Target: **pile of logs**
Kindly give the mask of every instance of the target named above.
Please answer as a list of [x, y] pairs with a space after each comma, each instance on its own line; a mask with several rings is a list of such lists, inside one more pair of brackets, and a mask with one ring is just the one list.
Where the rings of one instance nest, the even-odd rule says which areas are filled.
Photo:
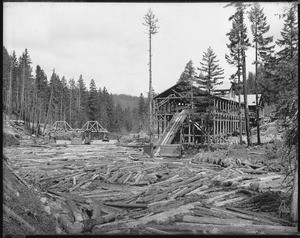
[[4, 152], [9, 159], [11, 169], [25, 182], [37, 187], [44, 194], [41, 200], [44, 204], [46, 211], [56, 217], [62, 233], [73, 234], [85, 233], [100, 234], [140, 234], [217, 233], [232, 234], [236, 233], [253, 234], [291, 234], [298, 230], [294, 227], [289, 227], [287, 221], [252, 212], [235, 205], [268, 191], [281, 191], [284, 178], [283, 174], [264, 171], [248, 163], [228, 163], [227, 168], [221, 165], [188, 159], [167, 159], [159, 158], [151, 159], [140, 150], [108, 144], [106, 145], [81, 145], [62, 147], [41, 146], [29, 147], [5, 148]]

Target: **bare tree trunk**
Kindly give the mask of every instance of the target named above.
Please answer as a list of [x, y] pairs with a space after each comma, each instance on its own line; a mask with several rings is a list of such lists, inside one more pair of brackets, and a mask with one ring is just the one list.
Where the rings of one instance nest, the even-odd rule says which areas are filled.
[[21, 92], [20, 105], [20, 109], [19, 120], [23, 119], [24, 111], [24, 103], [25, 97], [24, 99], [25, 95], [24, 96], [25, 92], [25, 71], [24, 73], [25, 69], [24, 64], [23, 62], [22, 77], [22, 87]]
[[241, 52], [242, 54], [243, 73], [243, 77], [244, 95], [244, 101], [245, 111], [246, 129], [247, 141], [247, 145], [250, 146], [252, 145], [251, 141], [251, 137], [249, 121], [249, 110], [247, 100], [247, 88], [246, 71], [246, 67], [245, 52], [243, 38], [243, 32], [241, 32], [242, 46]]
[[19, 83], [20, 85], [20, 80], [18, 76], [17, 75], [16, 84], [16, 112], [20, 112], [20, 100], [19, 96], [20, 98], [19, 91], [20, 86]]
[[151, 56], [152, 58], [151, 51], [151, 33], [149, 33], [149, 104], [150, 128], [150, 158], [153, 158], [153, 123], [152, 105], [152, 99], [153, 101], [152, 94], [152, 78], [151, 61]]
[[34, 81], [34, 90], [32, 104], [32, 131], [33, 134], [36, 134], [35, 125], [36, 120], [37, 106], [37, 93], [36, 78]]
[[63, 101], [61, 96], [61, 101], [60, 114], [60, 119], [62, 122], [63, 118], [63, 113], [62, 106], [63, 108], [63, 104], [62, 100]]
[[238, 91], [239, 95], [238, 95], [239, 111], [238, 113], [239, 117], [239, 133], [240, 145], [242, 145], [242, 126], [241, 109], [241, 91], [240, 87], [241, 83], [240, 78], [240, 48], [238, 51]]
[[150, 8], [147, 13], [144, 17], [145, 21], [144, 25], [147, 26], [148, 30], [149, 40], [149, 115], [149, 127], [150, 134], [149, 132], [150, 140], [150, 158], [153, 158], [153, 140], [154, 134], [153, 115], [153, 102], [152, 83], [152, 63], [151, 65], [152, 55], [151, 43], [152, 35], [153, 35], [157, 33], [157, 28], [158, 28], [156, 24], [158, 20], [159, 19], [155, 19], [155, 15], [152, 12]]
[[41, 103], [38, 103], [37, 101], [36, 111], [36, 115], [37, 119], [36, 117], [37, 120], [36, 133], [38, 136], [40, 133], [40, 122], [41, 108]]
[[53, 89], [52, 87], [51, 91], [49, 103], [48, 108], [48, 110], [44, 126], [43, 133], [45, 133], [46, 128], [48, 121], [51, 110], [51, 106], [53, 93]]
[[[210, 125], [211, 113], [210, 106], [208, 108], [209, 111], [208, 112], [207, 128], [207, 148], [209, 152], [210, 150]], [[209, 84], [208, 93], [208, 101], [210, 105], [211, 102], [210, 103], [211, 98], [211, 93], [210, 86]], [[210, 79], [211, 75], [210, 77], [210, 73], [209, 71], [208, 80], [212, 80]]]
[[291, 217], [294, 222], [298, 221], [298, 159], [297, 161], [298, 155], [298, 151], [297, 154], [295, 161], [295, 169], [294, 176], [293, 189], [292, 194], [291, 211]]
[[9, 80], [8, 87], [7, 98], [8, 110], [7, 112], [10, 118], [11, 118], [12, 114], [12, 75], [13, 63], [11, 60], [10, 69]]
[[71, 118], [72, 119], [71, 115], [72, 107], [72, 88], [70, 88], [70, 120], [69, 123], [72, 127], [72, 121]]
[[[257, 67], [258, 69], [258, 64], [257, 60], [258, 52], [257, 39], [255, 42], [255, 83], [256, 101], [256, 113], [257, 131], [257, 144], [259, 145], [261, 144], [260, 139], [260, 132], [259, 115], [259, 111], [258, 94], [258, 82], [257, 78], [258, 72]], [[255, 37], [257, 37], [257, 26], [255, 23]]]

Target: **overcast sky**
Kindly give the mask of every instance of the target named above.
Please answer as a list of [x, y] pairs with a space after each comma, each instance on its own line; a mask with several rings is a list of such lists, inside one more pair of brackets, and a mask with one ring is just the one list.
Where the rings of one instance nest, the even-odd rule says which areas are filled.
[[[73, 78], [77, 81], [81, 73], [88, 88], [91, 78], [95, 80], [97, 88], [105, 86], [110, 93], [128, 94], [138, 96], [142, 92], [145, 97], [149, 87], [148, 64], [148, 38], [145, 27], [142, 23], [143, 17], [150, 7], [158, 19], [159, 31], [153, 38], [153, 68], [153, 87], [156, 93], [161, 92], [176, 83], [189, 59], [193, 61], [195, 68], [199, 67], [203, 53], [210, 45], [216, 54], [221, 67], [225, 69], [225, 78], [224, 86], [229, 85], [229, 76], [236, 70], [225, 61], [225, 54], [229, 52], [226, 43], [230, 43], [226, 34], [231, 29], [231, 24], [227, 19], [235, 12], [233, 7], [223, 8], [227, 3], [56, 3], [42, 2], [36, 3], [30, 2], [4, 3], [4, 20], [3, 35], [4, 45], [10, 54], [15, 50], [18, 57], [27, 48], [32, 61], [33, 71], [35, 70], [36, 65], [40, 65], [50, 79], [53, 68], [60, 77], [65, 76], [68, 80]], [[275, 40], [279, 38], [284, 22], [275, 13], [281, 13], [288, 4], [284, 2], [269, 2], [260, 4], [264, 7], [264, 12], [271, 27], [268, 35], [273, 35]], [[250, 48], [247, 52], [247, 71], [253, 71], [254, 50]], [[252, 39], [249, 25], [247, 18], [248, 34]]]

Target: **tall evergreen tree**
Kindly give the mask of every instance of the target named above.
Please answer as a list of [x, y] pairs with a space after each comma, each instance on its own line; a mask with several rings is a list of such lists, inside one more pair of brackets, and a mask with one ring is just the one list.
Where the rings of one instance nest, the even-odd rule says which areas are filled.
[[115, 122], [114, 120], [114, 128], [116, 132], [121, 132], [123, 130], [124, 126], [124, 114], [122, 109], [120, 105], [118, 103], [116, 107], [115, 106], [114, 118]]
[[138, 106], [139, 122], [139, 130], [142, 130], [146, 128], [146, 124], [147, 108], [143, 94], [141, 92], [139, 99]]
[[2, 74], [3, 86], [2, 88], [3, 92], [3, 96], [2, 100], [3, 104], [2, 103], [4, 110], [5, 108], [7, 113], [8, 111], [8, 114], [11, 114], [12, 108], [11, 110], [12, 104], [12, 62], [10, 57], [5, 47], [3, 45], [3, 76]]
[[132, 124], [133, 119], [132, 117], [132, 113], [129, 107], [127, 107], [124, 111], [124, 126], [126, 131], [128, 132], [132, 131], [133, 127], [133, 122]]
[[109, 118], [108, 123], [108, 130], [114, 131], [115, 129], [115, 123], [114, 125], [115, 120], [114, 115], [115, 117], [114, 113], [115, 111], [115, 107], [113, 99], [113, 95], [112, 94], [108, 94], [107, 97], [107, 103], [106, 107], [108, 118]]
[[28, 114], [30, 105], [29, 104], [30, 100], [30, 96], [32, 95], [31, 89], [32, 91], [32, 82], [33, 80], [32, 75], [31, 60], [27, 49], [26, 48], [24, 52], [22, 55], [19, 60], [19, 78], [21, 81], [20, 85], [21, 85], [20, 103], [19, 118], [25, 120], [28, 125], [29, 116]]
[[195, 68], [194, 68], [192, 60], [190, 60], [186, 65], [184, 70], [180, 76], [179, 80], [177, 81], [179, 82], [183, 81], [187, 81], [196, 76]]
[[249, 111], [247, 99], [247, 90], [246, 69], [246, 56], [245, 52], [247, 49], [249, 45], [249, 40], [247, 36], [247, 30], [246, 26], [244, 22], [244, 17], [246, 8], [248, 5], [241, 2], [235, 2], [227, 5], [224, 7], [231, 6], [235, 7], [236, 11], [229, 19], [229, 21], [232, 21], [234, 26], [233, 30], [235, 31], [230, 34], [237, 36], [236, 37], [237, 41], [236, 41], [238, 49], [240, 49], [241, 57], [241, 62], [240, 60], [242, 71], [243, 84], [244, 96], [245, 120], [246, 128], [247, 141], [247, 145], [250, 146], [252, 145], [251, 138], [251, 134], [249, 120]]
[[283, 121], [281, 125], [287, 129], [285, 133], [285, 144], [289, 150], [286, 157], [290, 160], [288, 161], [289, 172], [294, 172], [294, 177], [291, 204], [291, 217], [293, 221], [298, 221], [298, 140], [298, 66], [298, 31], [297, 10], [297, 6], [295, 3], [284, 15], [284, 26], [281, 32], [282, 39], [280, 39], [275, 43], [280, 47], [280, 51], [277, 54], [275, 66], [272, 72], [273, 76], [273, 83], [277, 93], [275, 97], [277, 103], [276, 112], [277, 116]]
[[208, 150], [210, 150], [210, 138], [211, 130], [214, 118], [214, 113], [213, 115], [214, 108], [213, 97], [214, 91], [214, 87], [217, 85], [221, 84], [223, 82], [219, 82], [219, 80], [223, 79], [224, 70], [218, 64], [219, 60], [216, 59], [217, 56], [216, 56], [211, 47], [209, 47], [206, 52], [203, 53], [202, 62], [200, 62], [201, 67], [199, 69], [201, 70], [203, 77], [202, 75], [201, 81], [204, 87], [206, 88], [207, 92], [207, 102], [208, 106], [206, 108], [206, 115], [205, 120], [206, 130], [208, 135], [207, 142]]
[[297, 15], [297, 11], [296, 7], [291, 7], [287, 13], [285, 14], [283, 31], [282, 29], [281, 34], [282, 39], [278, 39], [276, 43], [277, 45], [281, 47], [281, 49], [277, 54], [279, 60], [282, 61], [292, 59], [294, 60], [297, 57], [298, 53], [298, 26]]
[[[268, 32], [270, 28], [266, 21], [266, 17], [263, 12], [263, 10], [258, 3], [254, 3], [254, 4], [250, 10], [249, 15], [249, 19], [252, 24], [251, 28], [255, 50], [255, 82], [256, 104], [256, 111], [257, 133], [257, 143], [260, 144], [260, 135], [259, 116], [258, 93], [258, 69], [260, 63], [261, 67], [272, 55], [274, 46], [268, 46], [273, 41], [273, 37], [264, 37], [264, 34]], [[260, 73], [264, 75], [263, 72]]]
[[256, 93], [255, 82], [255, 74], [253, 72], [249, 72], [248, 74], [247, 83], [247, 88], [248, 94], [254, 94]]
[[87, 114], [86, 109], [88, 106], [88, 94], [83, 78], [81, 74], [77, 82], [78, 92], [77, 103], [79, 118], [78, 116], [79, 123], [79, 127], [82, 127], [84, 123], [85, 123], [87, 119], [86, 114]]
[[98, 101], [97, 98], [97, 90], [94, 79], [91, 79], [90, 84], [90, 88], [88, 100], [88, 116], [89, 120], [94, 121], [96, 120], [96, 114]]
[[235, 89], [238, 95], [238, 101], [239, 105], [238, 109], [239, 123], [239, 141], [241, 145], [242, 143], [242, 117], [241, 109], [242, 111], [241, 102], [241, 94], [243, 93], [241, 79], [242, 61], [242, 57], [240, 43], [240, 37], [239, 26], [236, 20], [232, 19], [232, 27], [229, 32], [229, 33], [225, 34], [229, 37], [230, 44], [226, 44], [230, 51], [229, 55], [225, 54], [225, 57], [227, 61], [230, 65], [235, 66], [237, 69], [235, 73], [231, 76], [231, 78], [234, 82], [238, 81], [237, 82]]
[[73, 122], [75, 103], [74, 105], [75, 91], [76, 86], [74, 78], [73, 78], [69, 80], [69, 124], [70, 124], [72, 128], [73, 126]]
[[45, 113], [47, 105], [48, 86], [47, 77], [44, 72], [38, 64], [36, 67], [35, 73], [36, 73], [35, 79], [36, 99], [36, 106], [35, 104], [36, 111], [35, 109], [36, 120], [37, 124], [35, 133], [38, 134], [39, 134], [39, 126], [41, 122], [41, 120], [45, 118]]
[[12, 56], [11, 54], [12, 66], [12, 105], [13, 111], [16, 115], [17, 114], [19, 107], [19, 100], [20, 90], [19, 85], [18, 70], [18, 62], [17, 57], [15, 53], [15, 51], [14, 50]]
[[107, 90], [106, 87], [103, 87], [101, 95], [101, 106], [102, 122], [102, 126], [104, 126], [107, 130], [109, 126], [109, 120], [110, 120], [107, 109], [108, 107], [108, 97], [109, 95]]
[[68, 88], [67, 81], [64, 75], [61, 79], [61, 96], [60, 115], [60, 120], [62, 121], [66, 121], [67, 110], [68, 104]]

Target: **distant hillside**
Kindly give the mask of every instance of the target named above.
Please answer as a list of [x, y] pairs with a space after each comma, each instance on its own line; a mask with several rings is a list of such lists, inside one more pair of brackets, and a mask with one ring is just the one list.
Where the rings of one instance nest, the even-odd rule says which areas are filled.
[[129, 107], [132, 109], [133, 108], [138, 107], [138, 105], [139, 97], [135, 96], [133, 96], [122, 94], [113, 94], [114, 101], [115, 105], [119, 104], [123, 110]]

